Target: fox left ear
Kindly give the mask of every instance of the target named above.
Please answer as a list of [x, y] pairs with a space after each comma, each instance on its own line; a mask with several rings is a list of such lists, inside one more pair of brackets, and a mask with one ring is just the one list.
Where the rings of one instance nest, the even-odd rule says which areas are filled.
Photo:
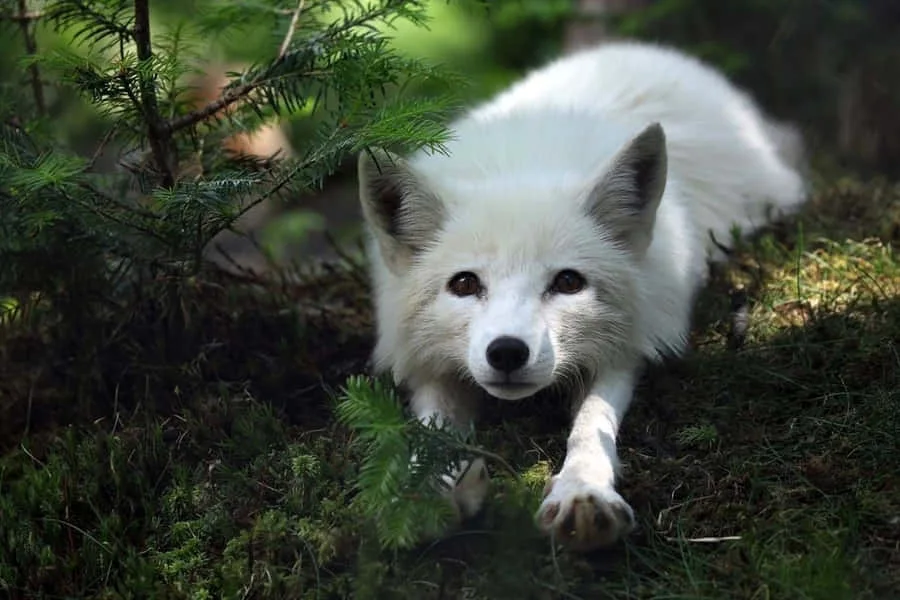
[[640, 133], [612, 159], [604, 174], [589, 194], [587, 208], [598, 223], [637, 252], [643, 252], [650, 244], [657, 210], [665, 188], [667, 172], [667, 156], [665, 135], [660, 123], [654, 123]]

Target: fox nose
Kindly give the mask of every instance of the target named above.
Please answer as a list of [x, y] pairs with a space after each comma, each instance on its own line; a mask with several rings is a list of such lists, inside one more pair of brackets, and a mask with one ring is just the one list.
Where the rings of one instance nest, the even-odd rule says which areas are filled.
[[529, 350], [527, 345], [520, 339], [509, 336], [502, 336], [493, 340], [488, 346], [486, 352], [487, 360], [491, 367], [499, 371], [509, 374], [525, 365], [529, 357]]

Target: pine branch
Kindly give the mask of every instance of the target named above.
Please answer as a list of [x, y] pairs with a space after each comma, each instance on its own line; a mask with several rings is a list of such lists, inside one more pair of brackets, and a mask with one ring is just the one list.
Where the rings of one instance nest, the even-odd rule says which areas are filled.
[[[168, 123], [167, 127], [170, 134], [194, 125], [217, 113], [221, 110], [241, 100], [251, 93], [261, 83], [257, 81], [239, 87], [233, 90], [228, 90], [217, 100], [200, 109], [191, 112]], [[293, 12], [290, 24], [279, 50], [278, 61], [283, 61], [287, 53], [299, 22], [299, 17], [305, 7], [305, 0], [300, 0], [296, 8]]]
[[241, 100], [259, 86], [259, 82], [252, 82], [224, 92], [220, 98], [208, 104], [202, 108], [190, 112], [180, 117], [171, 120], [167, 125], [167, 131], [171, 134], [197, 124], [233, 104]]
[[47, 9], [47, 18], [56, 23], [57, 27], [67, 27], [77, 23], [80, 27], [73, 36], [73, 41], [84, 39], [94, 42], [114, 37], [114, 43], [123, 44], [130, 42], [133, 38], [133, 33], [128, 26], [120, 23], [124, 14], [124, 0], [115, 9], [114, 14], [107, 14], [92, 7], [89, 3], [82, 0], [56, 0]]
[[105, 149], [107, 145], [113, 137], [118, 128], [118, 124], [114, 124], [107, 132], [101, 140], [101, 141], [95, 150], [85, 170], [88, 171], [92, 170], [96, 162]]
[[[171, 187], [174, 183], [173, 169], [169, 159], [169, 150], [171, 135], [171, 130], [166, 125], [160, 114], [152, 75], [143, 72], [139, 74], [141, 91], [141, 104], [147, 123], [148, 138], [156, 165], [162, 175], [162, 183], [164, 187]], [[143, 64], [147, 64], [153, 58], [150, 34], [149, 11], [149, 0], [134, 0], [134, 7], [135, 20], [133, 34], [137, 47], [138, 60]]]
[[[292, 21], [276, 61], [266, 69], [257, 73], [250, 81], [239, 86], [223, 91], [221, 97], [201, 108], [169, 121], [167, 125], [170, 134], [195, 125], [226, 108], [244, 99], [255, 90], [271, 83], [268, 73], [283, 65], [286, 61], [309, 52], [287, 52], [290, 42], [297, 28], [299, 17], [305, 4], [305, 0], [300, 2], [292, 15]], [[360, 28], [371, 30], [373, 22], [380, 20], [389, 23], [395, 18], [402, 16], [417, 24], [422, 24], [423, 19], [420, 13], [422, 9], [421, 2], [409, 2], [405, 0], [384, 0], [380, 6], [369, 6], [354, 15], [345, 17], [340, 23], [326, 27], [321, 34], [321, 40], [329, 40], [337, 44], [341, 41], [350, 42], [350, 45], [357, 45], [363, 39], [342, 40], [342, 36], [347, 36], [354, 30]], [[305, 73], [310, 79], [314, 78], [312, 73]]]
[[372, 520], [382, 546], [389, 548], [408, 548], [424, 537], [431, 537], [443, 531], [453, 517], [451, 505], [441, 492], [445, 485], [443, 478], [459, 468], [465, 455], [476, 449], [466, 441], [467, 433], [440, 426], [436, 422], [422, 423], [405, 415], [396, 392], [385, 378], [371, 379], [355, 376], [348, 379], [336, 408], [339, 421], [353, 430], [356, 436], [355, 443], [364, 454], [356, 480], [357, 496], [355, 500]]

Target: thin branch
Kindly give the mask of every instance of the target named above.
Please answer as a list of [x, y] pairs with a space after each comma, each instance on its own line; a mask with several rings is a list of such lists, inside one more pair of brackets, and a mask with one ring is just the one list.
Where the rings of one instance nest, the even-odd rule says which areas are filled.
[[129, 228], [146, 235], [160, 242], [165, 245], [171, 245], [171, 241], [151, 227], [145, 227], [141, 225], [120, 217], [113, 213], [105, 210], [94, 204], [88, 201], [82, 201], [75, 197], [69, 194], [63, 193], [63, 197], [73, 203], [77, 203], [85, 209], [102, 218], [107, 219], [122, 226]]
[[169, 134], [173, 133], [185, 128], [190, 127], [204, 120], [223, 109], [241, 100], [259, 86], [261, 82], [252, 82], [225, 92], [219, 99], [214, 101], [202, 108], [190, 112], [182, 116], [172, 120], [167, 125], [167, 130]]
[[[170, 134], [194, 125], [204, 120], [223, 109], [241, 100], [263, 84], [264, 80], [257, 78], [255, 80], [223, 93], [221, 97], [202, 108], [190, 112], [178, 118], [169, 121], [167, 127]], [[337, 37], [344, 33], [370, 21], [386, 17], [392, 10], [390, 6], [385, 6], [346, 20], [340, 25], [330, 30], [330, 36]], [[292, 21], [282, 45], [276, 64], [285, 59], [291, 41], [296, 31], [299, 16], [305, 4], [305, 0], [301, 0], [292, 15]]]
[[[229, 219], [224, 225], [208, 235], [207, 239], [202, 242], [204, 246], [210, 242], [216, 236], [223, 231], [228, 230], [234, 232], [233, 227], [236, 222], [248, 212], [260, 204], [275, 196], [301, 172], [320, 160], [324, 154], [320, 151], [310, 151], [306, 157], [295, 165], [283, 176], [279, 179], [265, 192], [258, 195], [239, 209], [233, 217]], [[333, 130], [328, 139], [323, 142], [319, 147], [327, 147], [329, 143], [337, 137], [339, 130]]]
[[[19, 14], [17, 18], [23, 36], [27, 54], [32, 58], [36, 56], [37, 52], [37, 48], [32, 25], [35, 19], [25, 18], [30, 14], [35, 13], [28, 13], [27, 0], [19, 0], [18, 4], [19, 10]], [[32, 61], [29, 68], [32, 89], [34, 97], [36, 110], [39, 117], [43, 117], [46, 113], [46, 107], [43, 89], [39, 69], [36, 63]]]
[[159, 215], [149, 210], [125, 202], [109, 195], [99, 190], [90, 184], [83, 182], [78, 184], [81, 189], [89, 192], [96, 197], [101, 199], [108, 204], [113, 206], [117, 209], [142, 217], [143, 219], [156, 222], [159, 218]]
[[305, 0], [300, 0], [297, 7], [293, 13], [289, 27], [279, 51], [279, 59], [283, 59], [286, 54], [296, 30], [299, 20], [299, 16], [303, 9], [305, 4]]
[[8, 15], [0, 15], [0, 20], [15, 22], [28, 22], [40, 20], [47, 14], [41, 11], [32, 11], [30, 12], [21, 10], [22, 2], [19, 3], [20, 11], [18, 14]]
[[[141, 92], [141, 102], [148, 129], [148, 139], [155, 162], [162, 175], [162, 183], [164, 187], [172, 187], [174, 183], [173, 171], [169, 161], [168, 147], [171, 136], [171, 130], [166, 125], [159, 112], [159, 108], [152, 77], [146, 77], [143, 73], [139, 73]], [[149, 16], [149, 0], [134, 0], [135, 21], [133, 34], [137, 48], [138, 61], [146, 65], [152, 58], [152, 52]]]
[[107, 132], [94, 152], [89, 162], [85, 168], [85, 171], [89, 171], [93, 169], [94, 165], [117, 130], [118, 128], [118, 124], [114, 124]]
[[[200, 122], [217, 113], [223, 109], [242, 100], [261, 84], [261, 81], [257, 80], [224, 92], [220, 98], [208, 104], [204, 107], [190, 112], [176, 119], [172, 120], [166, 125], [170, 134]], [[281, 44], [277, 61], [284, 60], [296, 31], [299, 21], [299, 17], [305, 6], [305, 0], [300, 0], [292, 15], [288, 30]]]

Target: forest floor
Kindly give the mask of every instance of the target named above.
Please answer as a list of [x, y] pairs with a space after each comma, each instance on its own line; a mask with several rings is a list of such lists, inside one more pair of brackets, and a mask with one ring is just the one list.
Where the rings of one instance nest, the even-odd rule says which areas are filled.
[[[718, 268], [698, 304], [691, 351], [681, 362], [654, 369], [645, 377], [621, 433], [622, 493], [637, 511], [639, 531], [612, 549], [582, 556], [555, 548], [535, 530], [532, 519], [546, 477], [560, 464], [565, 444], [566, 411], [549, 401], [487, 405], [477, 443], [503, 457], [521, 476], [513, 477], [493, 463], [494, 486], [483, 514], [442, 539], [391, 553], [377, 546], [363, 509], [351, 502], [361, 456], [352, 435], [334, 419], [335, 398], [349, 375], [364, 372], [372, 343], [372, 318], [365, 270], [345, 261], [288, 277], [214, 274], [177, 284], [177, 296], [149, 295], [145, 305], [103, 332], [85, 331], [75, 340], [51, 328], [7, 327], [0, 344], [0, 548], [0, 593], [12, 598], [524, 598], [845, 599], [900, 597], [900, 255], [900, 186], [884, 181], [822, 181], [806, 212], [738, 248], [730, 265]], [[735, 331], [735, 314], [746, 310], [747, 329]], [[75, 363], [88, 375], [71, 377]]]

